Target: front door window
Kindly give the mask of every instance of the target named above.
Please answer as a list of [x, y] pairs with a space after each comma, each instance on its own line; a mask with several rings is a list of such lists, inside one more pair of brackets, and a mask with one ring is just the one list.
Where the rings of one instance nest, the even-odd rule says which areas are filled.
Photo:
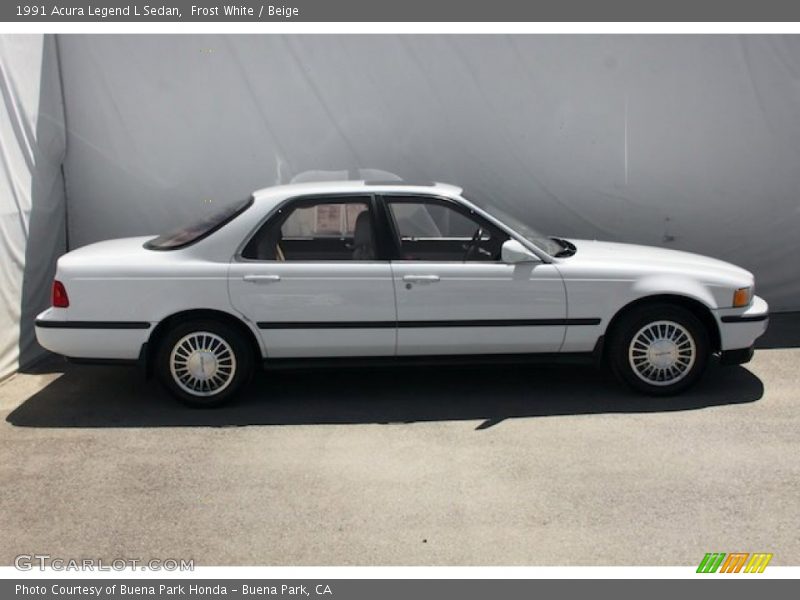
[[483, 261], [496, 261], [500, 259], [501, 247], [508, 236], [498, 229], [481, 218], [444, 200], [395, 197], [388, 197], [387, 204], [399, 242], [400, 260], [464, 262]]

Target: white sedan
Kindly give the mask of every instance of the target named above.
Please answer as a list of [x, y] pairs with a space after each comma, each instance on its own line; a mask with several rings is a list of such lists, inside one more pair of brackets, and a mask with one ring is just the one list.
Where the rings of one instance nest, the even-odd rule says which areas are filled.
[[259, 362], [266, 366], [330, 364], [350, 360], [384, 362], [588, 358], [608, 365], [621, 380], [642, 393], [665, 395], [681, 392], [697, 381], [714, 353], [726, 364], [747, 363], [768, 322], [768, 303], [754, 294], [754, 275], [732, 264], [690, 253], [636, 245], [546, 237], [493, 206], [470, 202], [458, 187], [444, 184], [351, 181], [287, 185], [264, 189], [189, 226], [164, 235], [103, 241], [69, 252], [58, 260], [51, 307], [36, 317], [36, 336], [43, 347], [73, 359], [104, 362], [139, 361], [178, 398], [200, 407], [220, 404], [241, 391]]

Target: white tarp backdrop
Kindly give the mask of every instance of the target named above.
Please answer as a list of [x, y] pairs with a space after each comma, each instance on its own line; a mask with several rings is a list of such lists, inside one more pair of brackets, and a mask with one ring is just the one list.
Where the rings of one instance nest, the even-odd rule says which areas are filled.
[[65, 149], [64, 115], [54, 37], [41, 35], [19, 36], [0, 36], [0, 89], [3, 93], [0, 108], [0, 325], [0, 378], [14, 372], [20, 364], [30, 363], [43, 352], [34, 339], [33, 322], [36, 314], [46, 307], [56, 259], [65, 251], [64, 188], [61, 168]]
[[385, 169], [407, 179], [447, 181], [461, 185], [475, 198], [488, 197], [549, 234], [628, 241], [696, 251], [732, 261], [756, 272], [760, 292], [778, 311], [800, 308], [800, 36], [611, 36], [607, 35], [477, 36], [254, 36], [144, 35], [104, 36], [61, 35], [59, 43], [68, 130], [65, 168], [71, 248], [105, 238], [159, 232], [218, 204], [240, 198], [256, 188], [290, 180], [309, 170]]

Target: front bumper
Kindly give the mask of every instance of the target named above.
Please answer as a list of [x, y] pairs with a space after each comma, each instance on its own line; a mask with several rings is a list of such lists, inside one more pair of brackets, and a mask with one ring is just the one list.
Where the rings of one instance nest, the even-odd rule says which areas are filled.
[[[739, 352], [742, 357], [748, 350], [752, 358], [752, 349], [757, 338], [766, 332], [769, 322], [769, 308], [767, 302], [756, 295], [748, 307], [735, 309], [719, 309], [714, 312], [720, 332], [720, 349], [724, 356], [729, 352]], [[741, 362], [734, 362], [733, 364], [741, 364]], [[737, 356], [735, 353], [728, 356]]]
[[720, 364], [725, 365], [737, 365], [744, 364], [750, 361], [754, 354], [754, 346], [746, 348], [733, 350], [722, 351], [720, 357]]

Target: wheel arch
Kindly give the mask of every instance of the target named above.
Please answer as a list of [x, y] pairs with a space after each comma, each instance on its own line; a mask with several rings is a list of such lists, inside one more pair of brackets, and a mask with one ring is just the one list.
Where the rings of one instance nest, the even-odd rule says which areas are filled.
[[698, 318], [705, 327], [708, 333], [712, 352], [718, 352], [721, 348], [721, 336], [718, 325], [708, 305], [693, 297], [671, 293], [661, 293], [641, 297], [628, 303], [616, 312], [609, 322], [603, 337], [602, 354], [605, 355], [605, 344], [619, 323], [630, 313], [645, 306], [659, 304], [669, 304], [682, 307]]
[[202, 319], [219, 321], [237, 329], [247, 340], [257, 364], [263, 358], [261, 346], [255, 333], [242, 319], [230, 313], [213, 309], [190, 309], [178, 312], [168, 316], [161, 320], [153, 330], [141, 351], [140, 360], [144, 361], [145, 372], [148, 377], [152, 375], [155, 356], [159, 346], [165, 334], [178, 324], [189, 321]]

